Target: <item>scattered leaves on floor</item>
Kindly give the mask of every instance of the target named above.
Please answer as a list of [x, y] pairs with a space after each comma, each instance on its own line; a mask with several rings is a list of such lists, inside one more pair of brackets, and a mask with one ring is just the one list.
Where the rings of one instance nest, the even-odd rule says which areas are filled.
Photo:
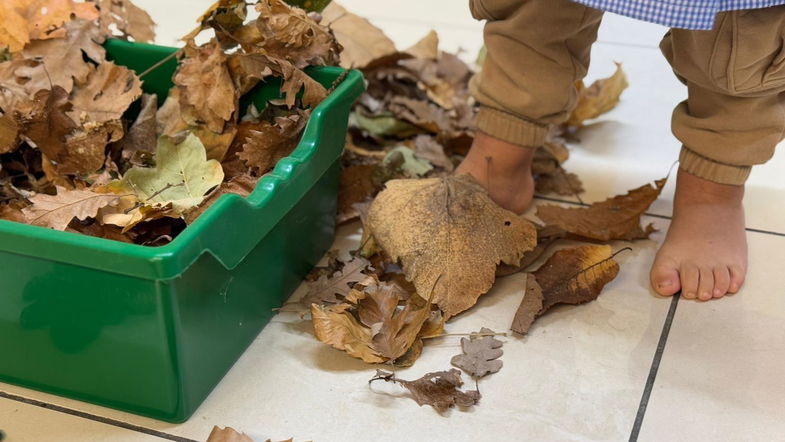
[[610, 245], [585, 245], [555, 252], [538, 270], [528, 275], [524, 297], [516, 313], [511, 329], [516, 332], [526, 334], [536, 318], [546, 313], [549, 309], [558, 304], [580, 304], [594, 300], [599, 296], [604, 286], [615, 278], [619, 271], [619, 265], [614, 259]]

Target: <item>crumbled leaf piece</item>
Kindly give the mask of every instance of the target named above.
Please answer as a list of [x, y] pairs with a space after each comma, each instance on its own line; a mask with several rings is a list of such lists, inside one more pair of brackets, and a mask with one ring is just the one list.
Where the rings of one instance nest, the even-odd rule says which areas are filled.
[[531, 223], [493, 203], [485, 190], [468, 175], [420, 180], [394, 180], [387, 183], [387, 189], [378, 195], [370, 210], [367, 228], [381, 247], [393, 261], [400, 260], [407, 278], [413, 282], [419, 294], [434, 291], [433, 303], [437, 303], [448, 318], [474, 305], [479, 296], [487, 292], [492, 286], [497, 265], [501, 262], [517, 266], [525, 252], [535, 248], [536, 230]]
[[616, 63], [616, 70], [612, 76], [608, 78], [595, 81], [592, 85], [587, 88], [582, 87], [582, 83], [579, 84], [579, 95], [577, 104], [566, 124], [569, 126], [581, 127], [586, 120], [595, 118], [607, 112], [615, 107], [618, 103], [621, 94], [628, 86], [626, 75], [623, 70], [620, 63]]
[[641, 227], [641, 216], [659, 196], [666, 182], [666, 178], [655, 181], [654, 186], [648, 184], [632, 190], [624, 195], [619, 195], [601, 202], [595, 203], [588, 207], [572, 208], [566, 208], [555, 205], [542, 205], [538, 207], [537, 215], [545, 224], [558, 226], [568, 233], [582, 237], [601, 241], [646, 239], [655, 230], [650, 223], [645, 229]]
[[552, 173], [542, 174], [538, 175], [535, 180], [535, 190], [537, 193], [544, 194], [554, 193], [559, 195], [568, 196], [576, 195], [584, 192], [583, 185], [580, 179], [576, 174], [567, 172], [560, 166], [555, 168]]
[[439, 42], [438, 34], [434, 30], [430, 30], [427, 35], [403, 52], [419, 59], [428, 59], [435, 60], [438, 58], [439, 52], [438, 48]]
[[130, 37], [137, 42], [149, 43], [154, 41], [155, 37], [155, 23], [147, 12], [133, 4], [130, 0], [93, 0], [97, 5], [100, 13], [99, 18], [102, 32], [106, 35], [111, 35], [111, 26], [114, 25], [120, 32], [122, 37]]
[[470, 407], [477, 404], [481, 396], [478, 390], [463, 391], [459, 389], [463, 384], [460, 370], [450, 369], [452, 370], [428, 373], [416, 380], [410, 381], [397, 378], [394, 374], [383, 370], [377, 370], [376, 376], [369, 381], [369, 383], [380, 380], [397, 383], [411, 392], [412, 397], [420, 406], [429, 405], [438, 411], [443, 412], [454, 406], [463, 407]]
[[323, 18], [321, 24], [329, 27], [333, 32], [338, 43], [343, 46], [343, 50], [340, 54], [340, 65], [347, 69], [361, 69], [373, 60], [397, 52], [394, 42], [385, 35], [382, 30], [373, 25], [369, 21], [350, 12], [334, 1], [326, 7], [322, 13]]
[[620, 270], [609, 245], [588, 245], [556, 251], [538, 270], [528, 275], [525, 295], [510, 328], [517, 333], [526, 333], [535, 319], [557, 304], [580, 304], [594, 300], [599, 296], [604, 286], [615, 278]]
[[114, 193], [124, 195], [128, 194], [133, 195], [144, 204], [150, 206], [163, 206], [171, 203], [173, 213], [180, 214], [199, 205], [204, 199], [207, 192], [222, 182], [224, 175], [220, 163], [214, 160], [207, 160], [204, 146], [195, 135], [191, 134], [181, 143], [176, 144], [166, 137], [161, 137], [158, 142], [155, 168], [143, 168], [135, 167], [127, 171], [122, 178], [109, 184], [107, 188]]
[[58, 230], [64, 230], [74, 218], [84, 220], [90, 217], [95, 217], [101, 208], [118, 203], [120, 198], [116, 195], [95, 193], [89, 190], [67, 190], [63, 188], [57, 188], [57, 195], [38, 194], [29, 198], [32, 205], [22, 210], [29, 224], [48, 227]]
[[[403, 175], [409, 178], [414, 178], [424, 176], [434, 168], [430, 163], [424, 160], [416, 158], [413, 150], [405, 146], [399, 146], [390, 150], [382, 162], [382, 166], [385, 167], [393, 163], [398, 164], [397, 168], [403, 172]], [[399, 155], [401, 159], [396, 159]]]
[[419, 135], [413, 140], [414, 148], [414, 152], [415, 156], [429, 162], [435, 166], [440, 167], [448, 172], [452, 172], [454, 169], [454, 165], [445, 153], [444, 147], [433, 137], [429, 135]]
[[499, 371], [502, 367], [503, 363], [499, 358], [503, 355], [502, 342], [492, 336], [494, 331], [483, 327], [478, 333], [479, 336], [473, 335], [468, 338], [461, 338], [461, 345], [463, 354], [454, 356], [451, 360], [451, 364], [463, 370], [475, 378], [479, 378]]

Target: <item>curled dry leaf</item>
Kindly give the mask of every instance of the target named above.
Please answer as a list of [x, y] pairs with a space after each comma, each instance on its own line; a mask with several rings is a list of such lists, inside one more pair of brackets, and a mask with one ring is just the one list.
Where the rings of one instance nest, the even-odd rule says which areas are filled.
[[89, 20], [93, 20], [99, 17], [95, 8], [91, 3], [77, 3], [71, 0], [60, 0], [55, 3], [50, 0], [3, 0], [0, 4], [0, 16], [3, 20], [0, 24], [0, 48], [6, 47], [13, 52], [19, 51], [32, 39], [39, 39], [50, 38], [57, 35], [55, 31], [73, 16]]
[[248, 436], [245, 433], [241, 433], [230, 427], [221, 428], [217, 426], [214, 426], [206, 442], [253, 442], [253, 439]]
[[567, 232], [556, 226], [549, 226], [537, 225], [537, 244], [535, 248], [530, 251], [525, 253], [518, 266], [512, 266], [501, 264], [497, 269], [496, 276], [499, 277], [510, 275], [526, 270], [536, 261], [557, 241], [565, 237]]
[[382, 30], [373, 25], [369, 21], [350, 12], [333, 0], [322, 12], [322, 19], [321, 24], [330, 28], [343, 48], [340, 54], [340, 65], [347, 69], [359, 69], [363, 68], [372, 61], [381, 57], [395, 53], [396, 49], [394, 42], [385, 35]]
[[607, 112], [615, 107], [618, 103], [621, 94], [629, 85], [625, 74], [620, 63], [616, 63], [616, 70], [612, 76], [608, 78], [595, 81], [592, 85], [587, 88], [583, 87], [583, 83], [579, 83], [579, 95], [577, 104], [566, 124], [569, 126], [581, 127], [586, 120], [595, 118]]
[[462, 354], [454, 356], [451, 360], [451, 364], [463, 370], [475, 378], [479, 378], [499, 371], [502, 367], [503, 363], [499, 358], [503, 355], [502, 342], [492, 336], [494, 331], [483, 327], [476, 335], [472, 335], [468, 338], [461, 338]]
[[22, 210], [25, 216], [26, 222], [29, 224], [52, 228], [58, 230], [65, 230], [73, 219], [85, 220], [89, 217], [95, 217], [100, 209], [112, 205], [118, 204], [120, 196], [97, 193], [89, 190], [67, 190], [58, 186], [56, 195], [38, 194], [29, 198], [32, 205]]
[[584, 192], [583, 184], [577, 175], [566, 171], [561, 166], [557, 166], [551, 173], [541, 174], [535, 178], [535, 190], [537, 193], [544, 194], [554, 193], [559, 195], [568, 196], [576, 195]]
[[383, 370], [377, 370], [376, 376], [369, 381], [369, 383], [381, 380], [396, 383], [406, 388], [411, 393], [412, 397], [420, 406], [429, 405], [438, 411], [443, 412], [454, 406], [463, 407], [470, 407], [477, 404], [481, 396], [478, 390], [461, 391], [460, 388], [463, 384], [460, 370], [452, 369], [448, 371], [431, 372], [416, 380], [410, 381], [397, 378], [394, 374]]
[[354, 285], [368, 277], [364, 272], [370, 264], [368, 261], [360, 257], [354, 257], [353, 259], [343, 264], [343, 266], [328, 276], [323, 274], [315, 281], [308, 283], [308, 290], [299, 303], [309, 308], [312, 304], [333, 304], [338, 303], [348, 295]]
[[468, 175], [415, 180], [395, 180], [388, 182], [387, 189], [378, 195], [370, 210], [367, 227], [377, 242], [393, 261], [400, 260], [407, 278], [414, 283], [418, 293], [429, 293], [434, 290], [433, 302], [439, 306], [448, 318], [473, 306], [479, 297], [490, 289], [495, 279], [495, 269], [500, 262], [517, 265], [525, 253], [535, 247], [536, 231], [531, 223], [496, 205], [481, 186]]
[[645, 229], [641, 227], [641, 216], [659, 196], [666, 182], [666, 178], [655, 181], [654, 186], [648, 184], [632, 190], [626, 194], [613, 197], [604, 201], [595, 203], [588, 207], [572, 208], [566, 208], [554, 205], [542, 205], [538, 207], [537, 216], [548, 225], [557, 226], [571, 234], [585, 238], [604, 241], [613, 240], [625, 240], [646, 239], [655, 230], [650, 223]]
[[139, 155], [152, 155], [155, 146], [157, 142], [157, 137], [156, 133], [157, 129], [156, 116], [157, 108], [157, 96], [150, 94], [143, 94], [141, 101], [141, 109], [135, 120], [125, 135], [114, 147], [120, 154], [123, 160], [140, 166], [140, 162], [136, 157]]
[[599, 296], [604, 286], [615, 278], [619, 271], [619, 265], [613, 258], [611, 247], [607, 245], [586, 245], [557, 251], [536, 271], [528, 275], [525, 295], [510, 328], [517, 333], [526, 333], [535, 319], [557, 304], [580, 304], [594, 300]]

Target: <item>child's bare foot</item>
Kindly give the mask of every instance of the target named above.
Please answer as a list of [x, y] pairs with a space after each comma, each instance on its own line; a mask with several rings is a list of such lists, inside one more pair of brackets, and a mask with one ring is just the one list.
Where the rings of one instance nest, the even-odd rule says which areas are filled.
[[736, 293], [744, 283], [747, 267], [747, 248], [744, 213], [742, 202], [745, 187], [717, 184], [679, 170], [675, 195], [673, 219], [665, 241], [656, 256], [650, 275], [651, 283], [656, 292], [663, 296], [671, 296], [681, 290], [684, 297], [692, 299], [697, 298], [704, 301], [721, 297], [728, 293]]
[[472, 147], [464, 160], [456, 170], [456, 174], [469, 173], [484, 187], [488, 190], [491, 198], [502, 207], [520, 215], [530, 206], [533, 197], [534, 185], [531, 169], [534, 149], [511, 144], [482, 133], [477, 133]]

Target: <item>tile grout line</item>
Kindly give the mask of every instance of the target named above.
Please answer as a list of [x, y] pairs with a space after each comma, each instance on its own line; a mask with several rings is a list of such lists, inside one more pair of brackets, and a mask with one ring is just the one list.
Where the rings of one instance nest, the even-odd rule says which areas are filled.
[[[549, 197], [535, 194], [534, 199], [568, 204], [572, 205], [576, 205], [584, 207], [589, 207], [589, 204], [580, 202], [565, 200], [558, 198]], [[761, 229], [747, 227], [744, 229], [748, 232], [770, 235], [785, 237], [785, 232], [779, 232]], [[642, 214], [649, 217], [669, 220], [673, 220], [671, 216], [663, 215], [646, 212]]]
[[629, 442], [637, 442], [640, 431], [654, 384], [670, 331], [675, 315], [679, 300], [681, 296], [681, 292], [673, 295], [670, 307], [665, 319], [657, 347], [655, 352], [647, 379], [630, 436]]
[[195, 440], [166, 433], [140, 426], [117, 420], [92, 414], [45, 402], [34, 399], [16, 395], [2, 391], [0, 391], [0, 398], [3, 398], [66, 414], [125, 429], [161, 438], [178, 442], [199, 442]]

